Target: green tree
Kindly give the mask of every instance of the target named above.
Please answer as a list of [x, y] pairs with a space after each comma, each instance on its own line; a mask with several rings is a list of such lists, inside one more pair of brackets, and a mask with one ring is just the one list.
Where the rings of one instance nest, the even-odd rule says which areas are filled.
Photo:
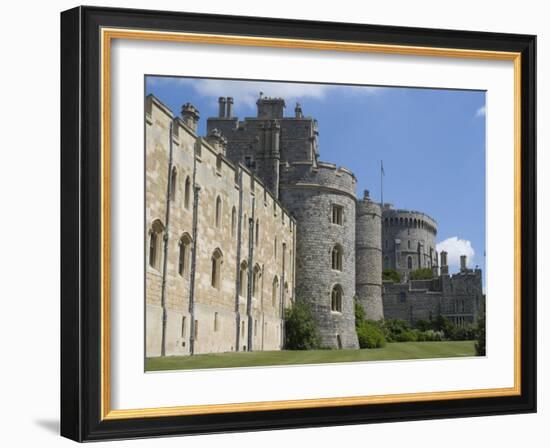
[[401, 281], [401, 277], [399, 273], [396, 270], [392, 269], [384, 269], [382, 274], [382, 278], [384, 282], [385, 281], [396, 283], [400, 283]]
[[410, 274], [410, 279], [413, 280], [429, 280], [433, 278], [433, 273], [431, 269], [429, 268], [422, 268], [412, 271]]
[[485, 310], [482, 310], [478, 317], [477, 322], [477, 326], [476, 330], [477, 338], [475, 346], [476, 355], [481, 356], [486, 356], [486, 322]]
[[291, 350], [310, 350], [320, 348], [320, 337], [309, 305], [302, 301], [296, 300], [292, 308], [285, 309], [285, 348]]

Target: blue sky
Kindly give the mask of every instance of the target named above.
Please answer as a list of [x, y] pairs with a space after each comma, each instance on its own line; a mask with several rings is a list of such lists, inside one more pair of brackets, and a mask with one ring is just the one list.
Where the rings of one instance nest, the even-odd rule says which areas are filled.
[[256, 115], [256, 101], [261, 90], [266, 96], [282, 96], [286, 102], [286, 115], [293, 116], [296, 100], [301, 103], [304, 115], [316, 118], [319, 124], [320, 159], [345, 166], [353, 171], [358, 179], [357, 192], [359, 197], [366, 188], [376, 200], [380, 200], [380, 160], [384, 165], [384, 202], [392, 202], [395, 207], [424, 211], [438, 222], [438, 250], [445, 248], [449, 253], [449, 264], [452, 272], [457, 271], [460, 253], [466, 253], [469, 257], [468, 267], [480, 266], [485, 272], [485, 91], [477, 91], [334, 85], [159, 77], [146, 77], [146, 94], [152, 93], [175, 113], [179, 113], [182, 103], [191, 102], [199, 109], [201, 116], [199, 132], [204, 135], [206, 118], [217, 115], [217, 100], [219, 96], [234, 96], [234, 115], [240, 118]]

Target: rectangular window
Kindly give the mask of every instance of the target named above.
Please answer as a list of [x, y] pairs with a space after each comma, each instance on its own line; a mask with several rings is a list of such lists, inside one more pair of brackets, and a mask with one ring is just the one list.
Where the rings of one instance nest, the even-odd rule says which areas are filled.
[[338, 205], [332, 205], [332, 223], [335, 224], [339, 225], [343, 225], [343, 207]]
[[194, 329], [194, 339], [197, 340], [198, 338], [198, 320], [195, 320]]
[[184, 316], [182, 316], [181, 327], [181, 337], [184, 338], [185, 336], [186, 327], [185, 329], [186, 324], [186, 317]]
[[216, 312], [214, 316], [214, 331], [217, 332], [219, 328], [218, 317], [218, 313]]

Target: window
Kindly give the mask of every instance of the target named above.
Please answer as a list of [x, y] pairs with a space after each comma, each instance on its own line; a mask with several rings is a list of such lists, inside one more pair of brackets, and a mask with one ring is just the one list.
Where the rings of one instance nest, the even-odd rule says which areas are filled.
[[191, 243], [191, 239], [188, 234], [184, 234], [181, 238], [179, 244], [178, 270], [179, 276], [188, 276], [190, 271], [190, 263]]
[[221, 198], [218, 196], [216, 199], [215, 218], [215, 223], [216, 227], [220, 227], [221, 223], [222, 203]]
[[332, 249], [332, 269], [335, 270], [342, 271], [342, 248], [338, 245]]
[[252, 292], [253, 297], [259, 297], [260, 293], [261, 283], [260, 285], [261, 277], [261, 269], [259, 265], [255, 265], [253, 273]]
[[198, 338], [199, 323], [198, 320], [195, 320], [194, 325], [194, 339], [197, 340]]
[[274, 257], [276, 260], [277, 256], [277, 248], [278, 244], [277, 237], [275, 237], [274, 242]]
[[244, 261], [241, 264], [240, 268], [239, 285], [239, 295], [242, 297], [246, 297], [247, 287], [247, 263], [248, 262]]
[[276, 275], [273, 280], [272, 287], [272, 306], [275, 307], [277, 303], [278, 292], [279, 288], [279, 283], [278, 278]]
[[211, 264], [211, 286], [219, 290], [221, 281], [221, 266], [223, 257], [221, 251], [217, 248], [212, 255]]
[[332, 290], [331, 295], [331, 310], [334, 312], [341, 312], [342, 310], [342, 290], [340, 286], [341, 285], [335, 285]]
[[235, 207], [232, 208], [231, 223], [231, 235], [233, 238], [236, 234], [236, 211]]
[[385, 269], [389, 269], [390, 267], [390, 263], [389, 258], [390, 257], [386, 256], [384, 258], [384, 265]]
[[218, 314], [216, 311], [214, 314], [214, 332], [217, 332], [219, 328], [218, 315]]
[[260, 229], [259, 224], [259, 219], [256, 220], [255, 237], [255, 245], [257, 246], [259, 242], [259, 234], [260, 236], [259, 229]]
[[181, 337], [183, 338], [185, 337], [186, 329], [186, 317], [184, 316], [182, 316], [181, 325]]
[[254, 336], [257, 336], [257, 320], [254, 320]]
[[411, 247], [411, 242], [412, 241], [408, 240], [408, 249], [412, 248]]
[[221, 154], [219, 154], [217, 155], [216, 164], [216, 170], [219, 172], [221, 172], [222, 166], [222, 158]]
[[401, 303], [405, 303], [406, 301], [406, 292], [402, 291], [399, 294], [399, 299]]
[[343, 225], [343, 207], [338, 205], [332, 205], [332, 223], [335, 224], [339, 225]]
[[176, 197], [177, 181], [177, 171], [175, 167], [173, 167], [170, 178], [170, 186], [169, 197], [170, 201], [174, 201]]
[[[241, 338], [245, 339], [244, 338], [245, 334], [245, 324], [243, 320], [241, 323]], [[245, 348], [243, 345], [243, 349]]]
[[413, 257], [409, 256], [407, 258], [407, 267], [408, 269], [412, 269], [412, 258]]
[[160, 220], [155, 220], [152, 225], [150, 232], [149, 239], [149, 265], [153, 268], [158, 269], [160, 268], [161, 250], [161, 243], [163, 239], [164, 226]]
[[186, 179], [185, 183], [184, 192], [184, 207], [189, 210], [190, 205], [191, 185], [191, 181], [189, 177], [189, 175]]

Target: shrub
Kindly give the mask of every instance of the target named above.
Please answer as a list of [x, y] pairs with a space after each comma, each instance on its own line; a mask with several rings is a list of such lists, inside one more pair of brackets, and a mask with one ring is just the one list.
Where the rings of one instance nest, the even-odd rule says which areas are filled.
[[357, 334], [360, 348], [380, 348], [386, 346], [386, 341], [384, 335], [382, 331], [377, 324], [370, 321], [362, 321], [357, 329]]
[[310, 308], [308, 304], [302, 301], [296, 300], [293, 306], [285, 311], [285, 348], [291, 350], [310, 350], [320, 348], [320, 339], [316, 325]]
[[387, 319], [389, 320], [384, 320], [382, 326], [386, 340], [389, 342], [400, 342], [404, 339], [406, 340], [410, 340], [410, 335], [402, 336], [401, 335], [406, 332], [410, 331], [410, 326], [408, 322], [403, 320], [395, 319]]
[[429, 268], [421, 268], [410, 272], [410, 279], [413, 280], [431, 280], [433, 277], [433, 273], [431, 269]]
[[384, 271], [383, 269], [382, 277], [383, 281], [387, 281], [395, 283], [400, 283], [401, 281], [401, 277], [399, 273], [396, 270], [392, 269], [385, 269]]
[[356, 330], [360, 324], [365, 320], [365, 313], [364, 309], [362, 305], [358, 303], [356, 299], [354, 299], [355, 322]]

